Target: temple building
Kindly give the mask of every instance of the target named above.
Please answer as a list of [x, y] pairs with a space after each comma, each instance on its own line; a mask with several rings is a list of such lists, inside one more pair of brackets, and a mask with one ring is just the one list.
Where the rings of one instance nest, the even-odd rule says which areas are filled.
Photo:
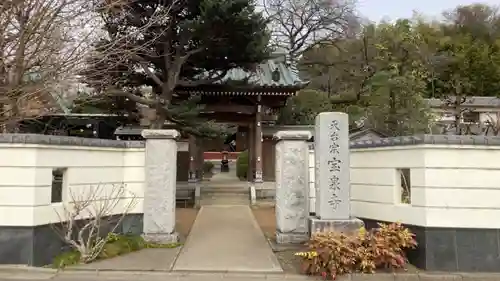
[[[288, 98], [295, 95], [298, 91], [307, 85], [292, 70], [286, 63], [284, 54], [278, 53], [256, 67], [254, 71], [247, 71], [237, 68], [230, 70], [221, 80], [216, 83], [191, 87], [185, 87], [177, 89], [177, 99], [186, 99], [193, 95], [201, 95], [201, 103], [205, 105], [201, 117], [223, 123], [229, 123], [238, 127], [235, 138], [235, 151], [241, 151], [248, 150], [249, 156], [249, 163], [248, 180], [258, 183], [270, 176], [274, 177], [274, 142], [267, 139], [263, 132], [263, 127], [272, 126], [276, 120], [279, 110], [284, 107]], [[189, 169], [190, 180], [199, 180], [200, 171], [203, 159], [199, 159], [205, 147], [191, 135], [189, 139], [190, 164]], [[273, 169], [263, 169], [267, 165], [272, 165]]]

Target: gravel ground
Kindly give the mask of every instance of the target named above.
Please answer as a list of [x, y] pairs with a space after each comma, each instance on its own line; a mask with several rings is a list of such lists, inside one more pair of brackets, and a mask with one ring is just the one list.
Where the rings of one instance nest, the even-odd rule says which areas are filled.
[[196, 218], [198, 211], [198, 209], [190, 208], [177, 208], [176, 211], [176, 229], [179, 234], [181, 242], [185, 242], [185, 240], [187, 237]]

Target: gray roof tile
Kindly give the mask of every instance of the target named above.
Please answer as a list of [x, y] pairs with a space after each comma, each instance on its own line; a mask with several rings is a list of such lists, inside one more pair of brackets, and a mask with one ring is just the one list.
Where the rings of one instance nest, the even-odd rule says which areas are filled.
[[[222, 78], [218, 83], [222, 84], [229, 81], [246, 81], [251, 85], [266, 87], [281, 87], [300, 86], [305, 84], [293, 70], [283, 62], [276, 59], [270, 59], [257, 66], [255, 71], [246, 71], [240, 68], [235, 68], [230, 70], [225, 77]], [[279, 72], [279, 78], [277, 81], [273, 80], [273, 72], [275, 71]]]
[[[462, 104], [462, 106], [467, 107], [467, 106], [476, 107], [500, 107], [500, 98], [495, 97], [473, 96], [469, 96], [471, 97], [467, 97], [466, 101]], [[429, 104], [429, 106], [434, 107], [440, 107], [445, 106], [445, 100], [444, 100], [433, 98], [429, 99], [425, 99]], [[455, 97], [450, 97], [450, 101], [454, 101]]]

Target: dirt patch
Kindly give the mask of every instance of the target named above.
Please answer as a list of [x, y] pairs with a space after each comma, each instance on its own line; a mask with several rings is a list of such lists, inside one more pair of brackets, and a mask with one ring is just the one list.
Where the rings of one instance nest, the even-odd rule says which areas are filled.
[[176, 230], [179, 234], [182, 243], [183, 242], [184, 242], [188, 235], [196, 218], [198, 211], [198, 209], [190, 208], [177, 208], [176, 211]]
[[265, 236], [269, 239], [275, 239], [276, 227], [276, 220], [275, 211], [274, 207], [256, 207], [252, 208], [253, 213], [261, 229], [264, 233]]
[[266, 206], [261, 207], [256, 207], [252, 209], [254, 215], [261, 229], [268, 240], [273, 247], [273, 250], [279, 262], [285, 273], [292, 274], [300, 274], [301, 265], [301, 261], [300, 257], [294, 256], [296, 252], [307, 250], [305, 246], [301, 245], [282, 247], [278, 246], [275, 242], [276, 224], [276, 220], [275, 211], [274, 207]]

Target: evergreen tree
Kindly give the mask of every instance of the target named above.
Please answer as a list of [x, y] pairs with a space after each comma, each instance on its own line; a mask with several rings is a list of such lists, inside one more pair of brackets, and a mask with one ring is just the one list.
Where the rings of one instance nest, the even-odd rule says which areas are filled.
[[[267, 21], [255, 9], [255, 3], [251, 0], [136, 0], [112, 6], [106, 0], [102, 0], [104, 8], [100, 10], [106, 34], [95, 46], [95, 51], [84, 74], [85, 82], [95, 89], [94, 97], [107, 96], [124, 97], [131, 101], [150, 107], [157, 112], [152, 128], [161, 128], [166, 121], [178, 124], [180, 129], [196, 134], [211, 134], [211, 122], [205, 122], [197, 118], [200, 109], [198, 97], [192, 97], [187, 100], [176, 100], [175, 91], [181, 88], [208, 85], [222, 78], [230, 68], [240, 67], [244, 69], [251, 69], [268, 57], [267, 45], [269, 37], [266, 28]], [[148, 92], [144, 91], [145, 87], [153, 90]]]

